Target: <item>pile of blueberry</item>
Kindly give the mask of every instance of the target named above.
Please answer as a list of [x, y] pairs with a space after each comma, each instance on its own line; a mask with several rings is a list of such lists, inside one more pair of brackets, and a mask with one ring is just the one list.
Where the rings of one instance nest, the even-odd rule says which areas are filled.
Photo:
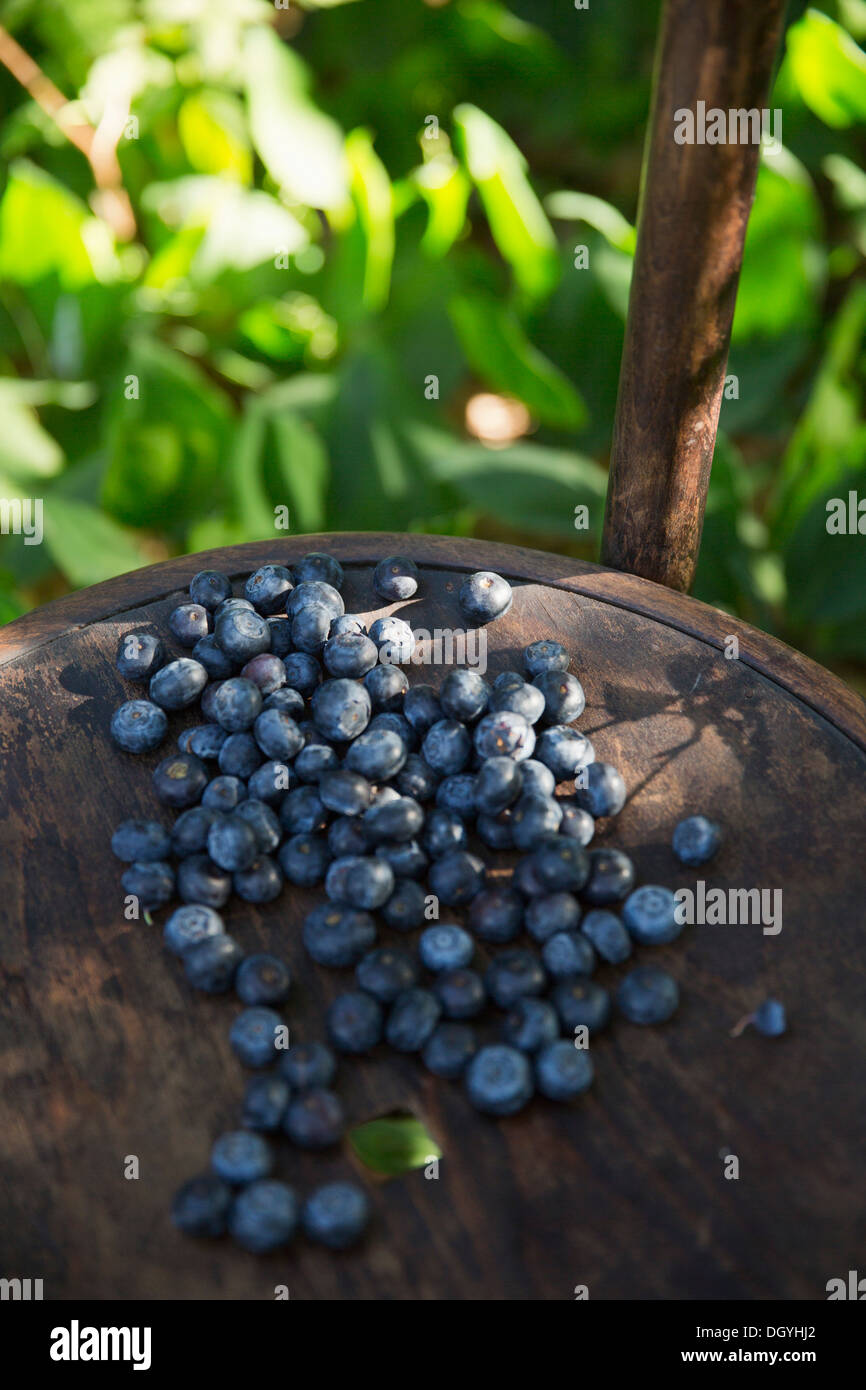
[[[127, 753], [151, 751], [168, 736], [168, 713], [199, 705], [203, 722], [186, 728], [152, 775], [158, 799], [179, 813], [171, 829], [155, 821], [125, 821], [113, 834], [112, 849], [127, 864], [122, 883], [148, 913], [181, 899], [164, 924], [164, 945], [181, 960], [189, 984], [212, 994], [233, 990], [244, 1007], [231, 1025], [230, 1043], [242, 1064], [258, 1073], [247, 1083], [240, 1129], [220, 1136], [212, 1151], [210, 1172], [186, 1183], [175, 1196], [172, 1219], [184, 1232], [216, 1236], [227, 1230], [243, 1247], [260, 1253], [286, 1244], [300, 1225], [311, 1238], [338, 1250], [358, 1240], [369, 1218], [366, 1194], [350, 1181], [327, 1184], [300, 1203], [293, 1189], [273, 1177], [274, 1153], [267, 1136], [281, 1133], [301, 1149], [326, 1149], [341, 1141], [347, 1118], [333, 1086], [340, 1054], [366, 1054], [383, 1042], [402, 1054], [416, 1054], [435, 1076], [462, 1081], [471, 1104], [490, 1116], [512, 1116], [537, 1093], [568, 1102], [591, 1086], [594, 1068], [585, 1041], [609, 1024], [614, 1009], [634, 1024], [662, 1024], [678, 1008], [678, 984], [653, 964], [629, 968], [612, 994], [593, 977], [598, 962], [622, 966], [638, 947], [673, 941], [681, 932], [670, 888], [636, 884], [633, 860], [613, 846], [591, 848], [597, 820], [615, 817], [627, 800], [624, 779], [574, 726], [586, 703], [566, 650], [555, 640], [535, 641], [523, 652], [524, 671], [504, 671], [491, 683], [471, 669], [450, 669], [439, 688], [408, 682], [404, 669], [416, 642], [410, 624], [392, 615], [366, 625], [344, 609], [342, 567], [329, 555], [313, 553], [291, 569], [268, 563], [249, 577], [239, 598], [224, 573], [199, 572], [168, 622], [173, 638], [191, 654], [171, 660], [158, 636], [132, 631], [120, 641], [116, 663], [123, 677], [146, 684], [148, 696], [121, 704], [110, 722], [113, 739]], [[291, 989], [290, 969], [270, 954], [245, 955], [220, 916], [232, 894], [257, 905], [275, 900], [286, 883], [325, 891], [302, 925], [303, 946], [318, 965], [354, 973], [354, 986], [336, 997], [327, 1016], [327, 1040], [284, 1046], [283, 1007]], [[481, 571], [462, 584], [458, 604], [467, 623], [486, 624], [511, 609], [513, 590], [501, 576]], [[680, 863], [707, 863], [720, 845], [719, 827], [701, 815], [677, 825], [672, 844]], [[388, 556], [373, 571], [374, 592], [389, 603], [413, 597], [421, 579], [412, 560]], [[518, 854], [485, 863], [484, 850]]]

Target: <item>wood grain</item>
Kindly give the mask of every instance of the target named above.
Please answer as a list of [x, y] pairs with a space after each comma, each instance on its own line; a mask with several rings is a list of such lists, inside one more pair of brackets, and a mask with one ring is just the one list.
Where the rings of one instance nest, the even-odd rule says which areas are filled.
[[[145, 569], [51, 606], [3, 630], [0, 676], [0, 856], [2, 936], [0, 1014], [5, 1210], [0, 1225], [0, 1275], [44, 1278], [46, 1298], [272, 1298], [275, 1284], [288, 1284], [292, 1298], [569, 1299], [585, 1283], [592, 1298], [824, 1298], [826, 1281], [861, 1263], [866, 1235], [862, 1197], [866, 1134], [861, 1078], [866, 1029], [863, 1015], [866, 763], [862, 705], [821, 668], [743, 627], [745, 660], [725, 660], [719, 637], [733, 621], [659, 586], [555, 557], [445, 538], [347, 536], [259, 544]], [[395, 609], [423, 628], [459, 626], [455, 592], [466, 569], [496, 567], [517, 581], [513, 611], [488, 630], [490, 675], [515, 663], [525, 643], [552, 633], [569, 646], [588, 695], [583, 727], [602, 756], [621, 766], [632, 795], [617, 824], [598, 837], [633, 852], [643, 881], [688, 886], [669, 849], [670, 830], [682, 814], [710, 809], [725, 825], [725, 846], [705, 878], [715, 886], [783, 889], [783, 930], [772, 937], [756, 926], [696, 926], [651, 956], [677, 975], [684, 999], [676, 1020], [657, 1031], [619, 1024], [595, 1044], [596, 1087], [574, 1108], [539, 1101], [511, 1121], [492, 1122], [472, 1112], [459, 1087], [429, 1077], [415, 1061], [388, 1053], [342, 1065], [339, 1087], [354, 1123], [403, 1108], [420, 1115], [444, 1152], [438, 1181], [417, 1172], [382, 1183], [364, 1173], [376, 1207], [372, 1235], [360, 1249], [333, 1259], [305, 1244], [261, 1261], [228, 1245], [192, 1242], [174, 1233], [166, 1213], [177, 1182], [205, 1166], [214, 1135], [236, 1123], [243, 1078], [226, 1040], [236, 1003], [192, 994], [153, 926], [123, 920], [120, 868], [108, 850], [111, 828], [124, 816], [154, 814], [149, 771], [160, 755], [125, 759], [107, 742], [109, 716], [126, 691], [112, 664], [119, 634], [150, 622], [161, 630], [191, 573], [209, 563], [243, 575], [267, 556], [283, 560], [326, 545], [348, 565], [347, 606], [372, 615], [370, 561], [393, 549], [412, 553], [423, 566], [422, 596]], [[246, 949], [272, 949], [290, 960], [297, 983], [286, 1015], [298, 1039], [318, 1035], [327, 1003], [352, 976], [318, 969], [302, 952], [298, 927], [317, 894], [289, 890], [267, 909], [232, 903], [229, 925]], [[781, 1040], [728, 1036], [735, 1022], [770, 993], [784, 999], [792, 1026]], [[279, 1170], [302, 1190], [353, 1167], [348, 1152], [317, 1160], [284, 1147]], [[142, 1165], [138, 1182], [123, 1179], [124, 1157], [134, 1153]], [[740, 1157], [740, 1179], [724, 1179], [722, 1153]], [[441, 669], [413, 668], [409, 679], [440, 682]]]
[[760, 111], [766, 108], [786, 0], [666, 0], [660, 32], [638, 219], [638, 235], [618, 393], [602, 549], [604, 563], [683, 590], [690, 588], [697, 562], [745, 236], [759, 162], [759, 144], [723, 143], [676, 143], [674, 113], [684, 110]]

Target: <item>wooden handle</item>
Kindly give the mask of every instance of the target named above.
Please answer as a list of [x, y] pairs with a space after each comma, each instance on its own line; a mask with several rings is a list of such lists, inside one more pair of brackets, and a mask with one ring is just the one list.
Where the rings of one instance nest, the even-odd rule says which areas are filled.
[[[685, 591], [691, 585], [697, 561], [745, 235], [759, 163], [759, 144], [735, 142], [734, 113], [766, 108], [786, 0], [667, 0], [659, 36], [652, 106], [644, 158], [636, 252], [618, 394], [602, 547], [602, 562]], [[712, 110], [725, 112], [725, 143], [698, 143], [710, 126]], [[675, 132], [688, 133], [683, 111], [693, 112], [695, 143], [677, 143]]]

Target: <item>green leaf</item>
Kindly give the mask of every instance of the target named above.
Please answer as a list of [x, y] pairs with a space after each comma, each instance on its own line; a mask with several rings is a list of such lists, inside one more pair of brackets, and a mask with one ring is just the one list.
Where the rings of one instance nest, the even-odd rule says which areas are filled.
[[526, 161], [516, 145], [499, 125], [476, 106], [464, 104], [455, 108], [454, 119], [468, 171], [481, 197], [493, 237], [500, 252], [512, 267], [518, 284], [530, 297], [539, 298], [550, 293], [559, 276], [559, 263], [554, 233], [528, 179]]
[[242, 50], [245, 89], [254, 144], [269, 173], [289, 198], [309, 206], [338, 214], [344, 213], [348, 202], [348, 171], [340, 128], [314, 105], [309, 94], [309, 73], [299, 57], [266, 24], [248, 28]]
[[63, 452], [56, 440], [44, 429], [30, 403], [41, 404], [47, 402], [44, 387], [51, 383], [31, 382], [9, 379], [0, 382], [0, 473], [20, 482], [51, 477], [60, 472], [64, 463]]
[[236, 433], [232, 451], [230, 476], [234, 514], [244, 540], [262, 539], [274, 534], [274, 512], [264, 484], [263, 474], [264, 452], [266, 437], [266, 419], [253, 403], [247, 406]]
[[369, 133], [363, 130], [355, 130], [346, 137], [346, 151], [351, 177], [351, 190], [365, 242], [365, 262], [363, 286], [363, 303], [370, 312], [380, 310], [388, 300], [392, 262], [394, 254], [394, 214], [391, 184], [387, 172], [375, 152]]
[[87, 586], [135, 569], [149, 563], [135, 536], [121, 527], [109, 517], [88, 503], [54, 495], [44, 499], [44, 539], [51, 556], [70, 584], [76, 587]]
[[248, 185], [252, 177], [252, 159], [243, 108], [235, 97], [215, 89], [204, 89], [183, 100], [178, 113], [178, 131], [188, 162], [193, 169], [203, 174], [226, 175]]
[[810, 327], [815, 323], [817, 295], [824, 277], [823, 252], [820, 247], [820, 211], [813, 184], [804, 167], [783, 149], [777, 156], [763, 159], [759, 172], [755, 200], [748, 227], [732, 332], [735, 343], [753, 336], [773, 337], [798, 328]]
[[480, 376], [499, 391], [519, 398], [537, 419], [544, 423], [565, 428], [578, 428], [585, 422], [587, 413], [579, 394], [560, 370], [531, 344], [514, 314], [491, 298], [464, 295], [453, 298], [450, 305], [451, 317], [467, 360]]
[[433, 1159], [441, 1157], [441, 1150], [422, 1125], [413, 1115], [381, 1118], [356, 1127], [348, 1132], [349, 1142], [356, 1155], [365, 1166], [378, 1173], [390, 1176], [398, 1175], [424, 1166]]
[[[275, 441], [280, 481], [287, 491], [293, 530], [311, 533], [326, 529], [326, 500], [330, 474], [330, 465], [324, 444], [313, 428], [299, 416], [291, 412], [282, 411], [272, 416], [271, 423]], [[281, 494], [271, 490], [274, 501], [281, 501]]]
[[563, 190], [551, 194], [545, 201], [546, 208], [551, 216], [558, 219], [583, 222], [599, 231], [613, 248], [631, 255], [635, 254], [636, 230], [616, 207], [600, 198], [577, 192]]
[[831, 127], [843, 128], [866, 121], [866, 55], [840, 25], [824, 13], [811, 9], [786, 31], [787, 62], [803, 100], [818, 117]]
[[75, 291], [97, 281], [110, 282], [118, 277], [119, 267], [110, 233], [105, 223], [90, 214], [85, 205], [61, 184], [27, 161], [19, 160], [12, 165], [0, 205], [0, 277], [26, 286], [55, 273], [62, 290]]
[[471, 186], [462, 167], [451, 157], [436, 156], [412, 172], [411, 182], [426, 204], [428, 212], [428, 221], [421, 244], [423, 251], [432, 258], [437, 259], [445, 255], [461, 234], [465, 226], [467, 205]]

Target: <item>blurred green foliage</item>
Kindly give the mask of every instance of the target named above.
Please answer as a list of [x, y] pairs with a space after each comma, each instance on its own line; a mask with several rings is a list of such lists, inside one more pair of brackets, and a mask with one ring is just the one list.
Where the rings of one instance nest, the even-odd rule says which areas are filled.
[[[169, 553], [273, 535], [274, 505], [288, 505], [294, 531], [382, 528], [492, 535], [595, 559], [634, 242], [633, 226], [659, 4], [628, 0], [579, 11], [557, 0], [310, 0], [278, 7], [263, 0], [6, 0], [1, 23], [70, 102], [55, 120], [1, 67], [0, 196], [0, 497], [44, 499], [44, 545], [28, 546], [20, 534], [0, 537], [0, 621], [68, 587], [91, 583]], [[825, 501], [865, 486], [866, 175], [861, 168], [866, 117], [866, 0], [839, 0], [813, 9], [794, 1], [771, 105], [783, 109], [783, 152], [764, 156], [748, 237], [728, 371], [737, 380], [724, 401], [696, 592], [850, 672], [866, 662], [866, 538], [827, 535]], [[467, 430], [467, 401], [494, 392], [524, 403], [512, 440], [494, 449]], [[112, 131], [135, 231], [125, 231], [116, 188], [93, 195], [97, 155]], [[60, 125], [99, 127], [89, 162]], [[591, 531], [574, 530], [575, 506], [588, 506]]]

